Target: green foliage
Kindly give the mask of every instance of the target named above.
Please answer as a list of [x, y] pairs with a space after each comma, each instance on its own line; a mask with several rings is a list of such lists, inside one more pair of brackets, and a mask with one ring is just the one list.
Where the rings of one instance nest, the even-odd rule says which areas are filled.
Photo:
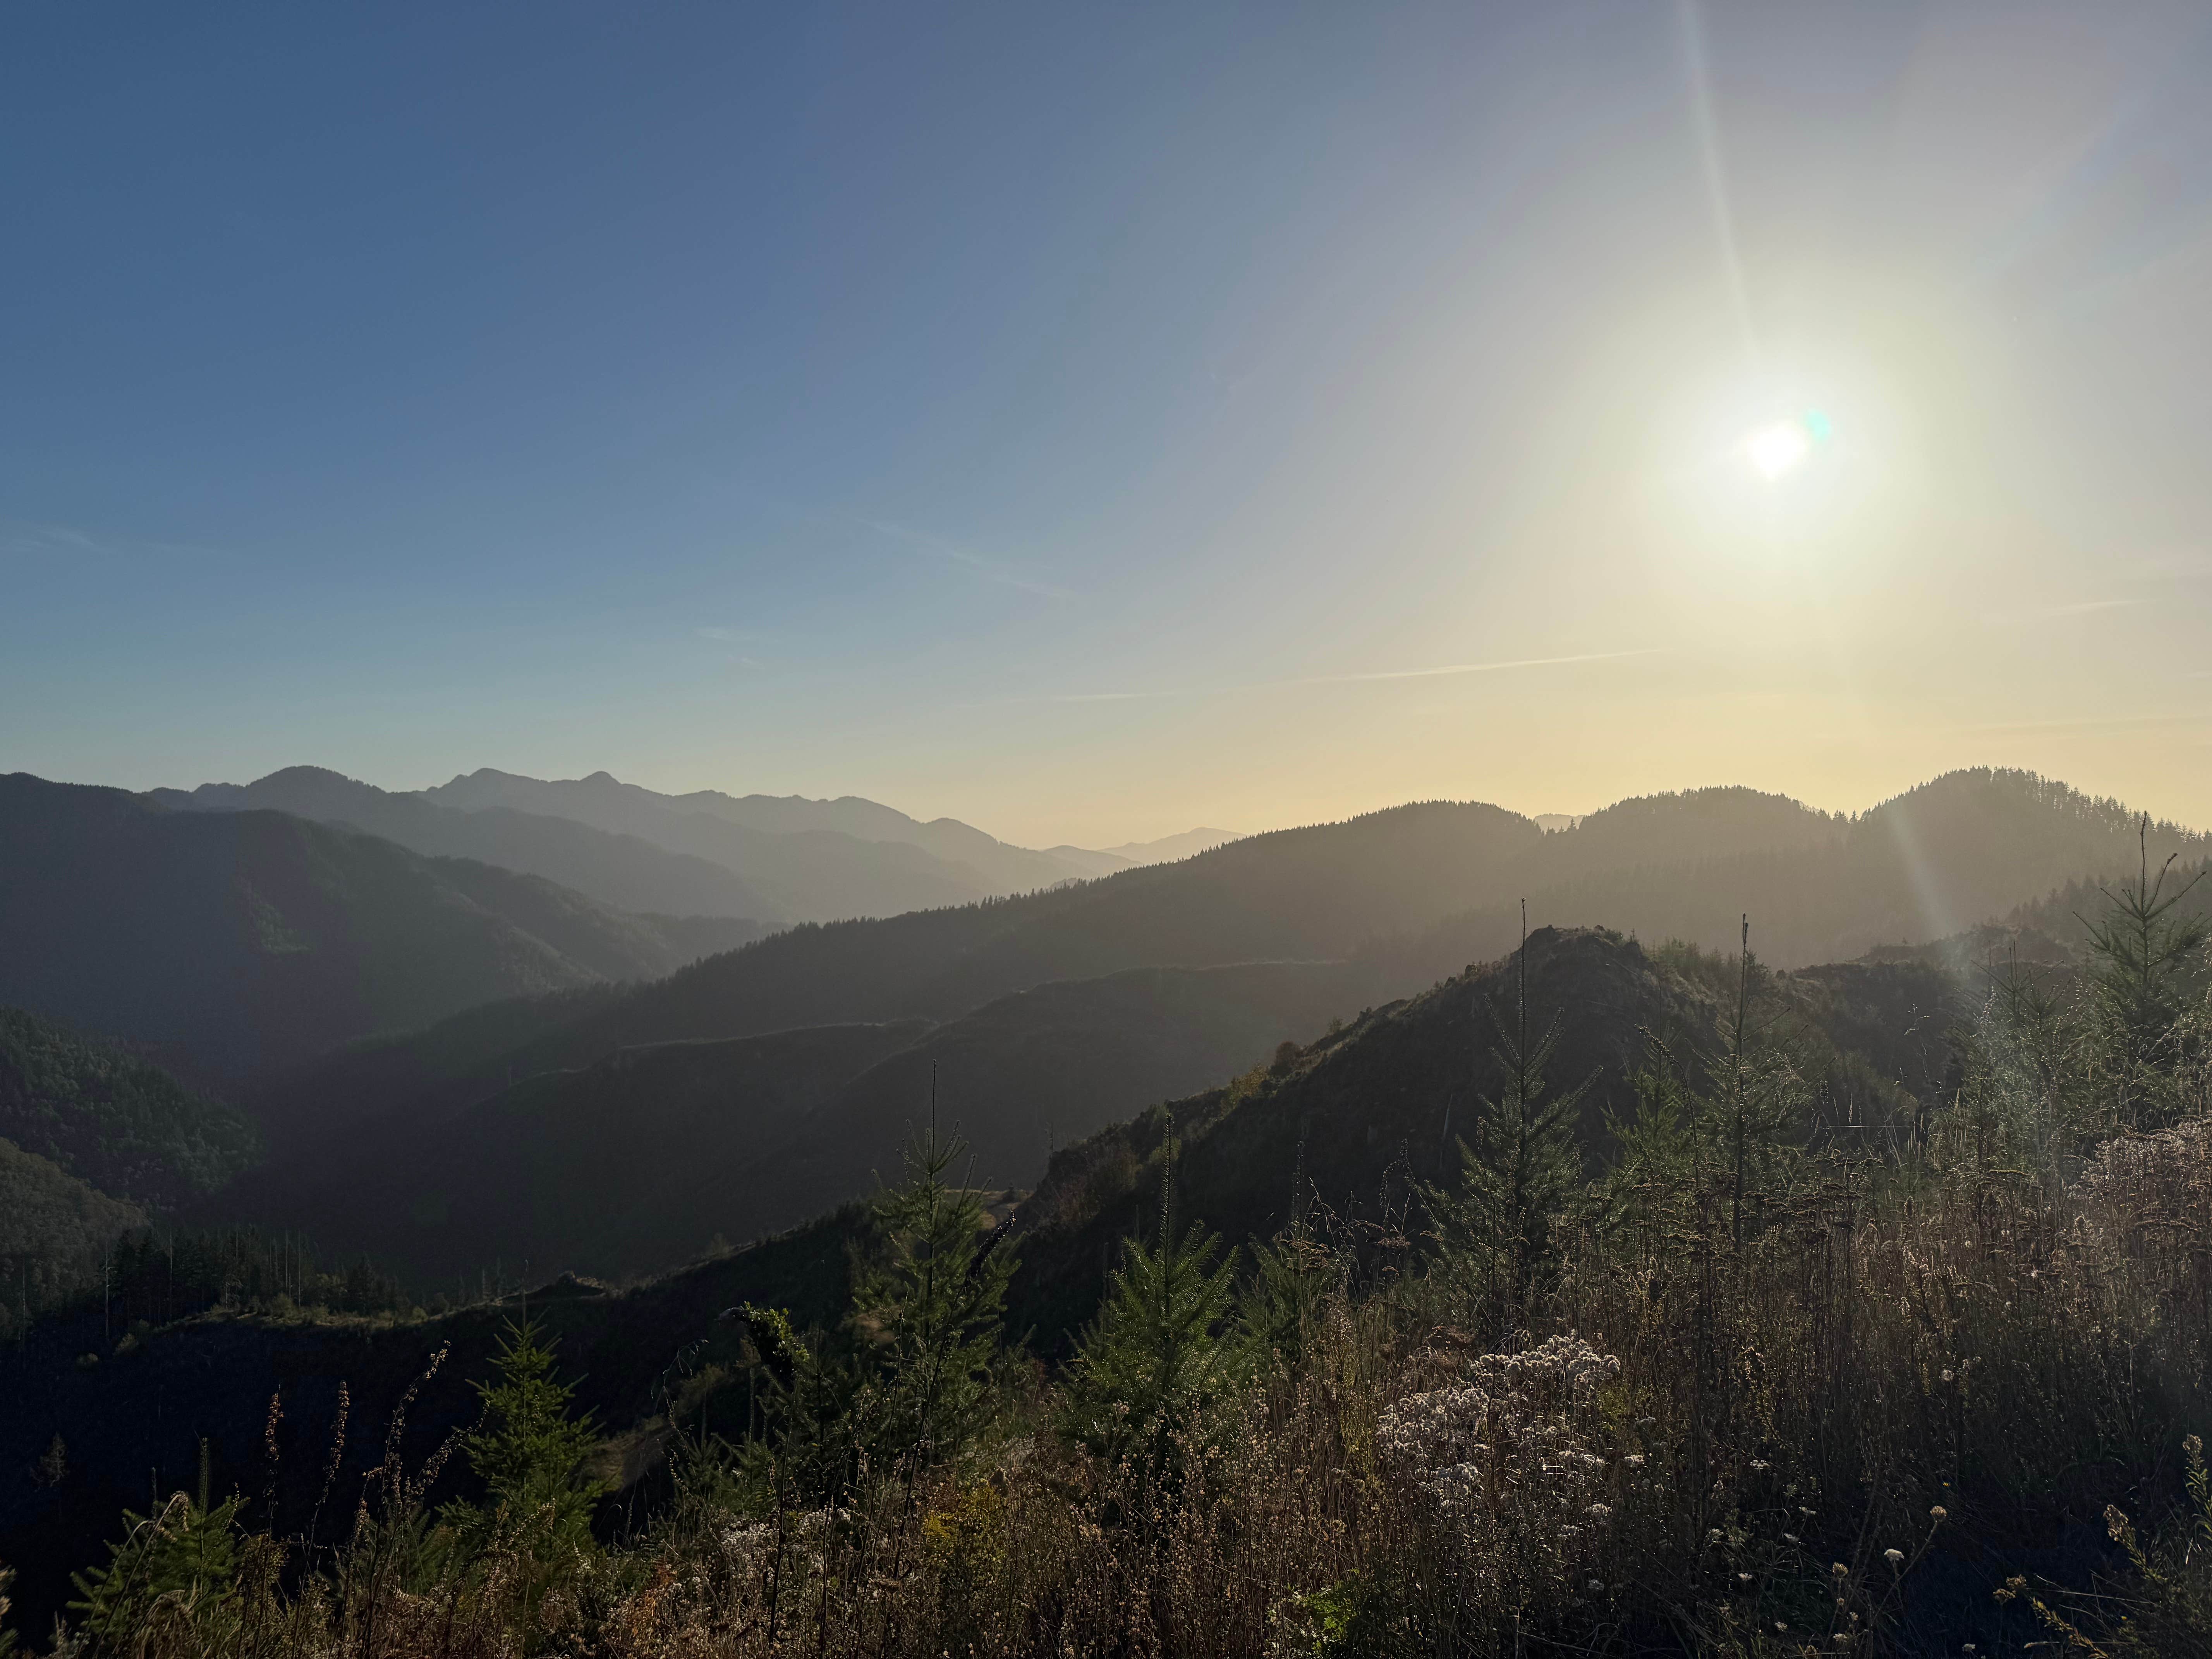
[[179, 1492], [150, 1517], [125, 1510], [124, 1537], [109, 1546], [108, 1563], [73, 1577], [80, 1598], [70, 1604], [82, 1628], [101, 1648], [125, 1652], [145, 1631], [165, 1625], [185, 1625], [212, 1651], [234, 1626], [241, 1554], [238, 1516], [244, 1500], [236, 1495], [211, 1508]]
[[1140, 1238], [1129, 1239], [1097, 1318], [1084, 1334], [1070, 1370], [1061, 1432], [1109, 1464], [1128, 1463], [1146, 1484], [1172, 1483], [1182, 1467], [1182, 1438], [1234, 1380], [1236, 1355], [1221, 1334], [1232, 1306], [1235, 1251], [1218, 1261], [1221, 1241], [1194, 1224], [1179, 1231], [1173, 1215], [1172, 1176], [1164, 1183], [1158, 1240], [1148, 1248]]
[[1724, 1170], [1730, 1237], [1738, 1249], [1765, 1219], [1761, 1210], [1785, 1159], [1784, 1139], [1804, 1133], [1808, 1100], [1802, 1076], [1788, 1048], [1753, 1025], [1754, 1012], [1767, 996], [1771, 979], [1749, 947], [1749, 919], [1743, 921], [1735, 1004], [1723, 1029], [1723, 1048], [1713, 1065], [1712, 1089], [1700, 1103], [1700, 1119]]
[[850, 1355], [824, 1354], [821, 1345], [798, 1336], [782, 1310], [755, 1308], [748, 1303], [743, 1311], [765, 1373], [760, 1431], [744, 1447], [739, 1463], [775, 1504], [832, 1504], [851, 1494], [866, 1469], [866, 1446], [856, 1406], [866, 1382], [860, 1366]]
[[2104, 909], [2085, 922], [2087, 962], [2080, 971], [2008, 959], [1985, 971], [1988, 989], [1981, 1010], [1960, 1034], [1954, 1107], [1941, 1126], [1944, 1156], [1992, 1180], [2031, 1179], [2054, 1198], [2079, 1160], [2101, 1137], [2117, 1131], [2152, 1131], [2205, 1109], [2211, 1102], [2212, 1009], [2203, 998], [2208, 922], [2178, 908], [2197, 887], [2197, 878], [2167, 888], [2168, 869], [2151, 875], [2144, 850], [2136, 878], [2103, 892]]
[[189, 1091], [165, 1072], [121, 1048], [17, 1009], [0, 1008], [0, 1335], [71, 1299], [115, 1289], [115, 1241], [160, 1216], [224, 1186], [259, 1157], [258, 1136], [240, 1112]]
[[1988, 994], [1978, 1017], [1964, 1024], [1958, 1040], [1959, 1079], [1951, 1110], [1940, 1126], [1944, 1154], [1984, 1179], [2009, 1176], [2039, 1182], [2053, 1195], [2063, 1184], [2065, 1160], [2091, 1139], [2105, 1108], [2089, 1078], [2080, 1009], [2063, 997], [2054, 975], [2012, 959], [1987, 973]]
[[1336, 1265], [1328, 1248], [1313, 1236], [1301, 1218], [1273, 1243], [1255, 1241], [1249, 1245], [1254, 1270], [1237, 1297], [1238, 1326], [1256, 1364], [1297, 1366], [1315, 1342], [1328, 1297], [1340, 1281]]
[[908, 1148], [906, 1181], [878, 1195], [873, 1208], [877, 1242], [856, 1276], [842, 1351], [802, 1339], [781, 1310], [746, 1304], [739, 1310], [766, 1375], [765, 1431], [747, 1450], [747, 1465], [775, 1491], [808, 1501], [838, 1502], [872, 1479], [893, 1480], [909, 1499], [925, 1472], [963, 1458], [998, 1410], [1005, 1293], [1017, 1261], [975, 1194], [945, 1179], [963, 1151], [959, 1141], [939, 1137], [933, 1123]]
[[940, 1139], [933, 1122], [908, 1149], [906, 1182], [880, 1195], [876, 1208], [884, 1243], [882, 1257], [864, 1268], [856, 1283], [850, 1322], [869, 1376], [862, 1402], [869, 1455], [879, 1468], [925, 1468], [959, 1458], [980, 1432], [992, 1413], [1006, 1287], [1016, 1263], [975, 1193], [951, 1187], [945, 1178], [964, 1149], [957, 1139]]
[[1407, 1597], [1389, 1592], [1366, 1576], [1355, 1574], [1318, 1591], [1295, 1598], [1291, 1608], [1304, 1624], [1304, 1650], [1317, 1659], [1391, 1659], [1419, 1651], [1417, 1639], [1406, 1613]]
[[145, 1224], [146, 1217], [137, 1207], [110, 1198], [50, 1162], [0, 1139], [0, 1336], [6, 1336], [45, 1310], [98, 1285], [104, 1255], [118, 1236]]
[[2204, 946], [2212, 927], [2204, 918], [2179, 910], [2203, 872], [2166, 888], [2174, 858], [2171, 856], [2154, 878], [2149, 873], [2146, 815], [2137, 878], [2106, 892], [2104, 913], [2089, 925], [2087, 948], [2091, 961], [2092, 1031], [2108, 1103], [2124, 1126], [2139, 1130], [2160, 1127], [2178, 1115], [2171, 1086], [2190, 1030], [2184, 1019], [2191, 991], [2200, 989]]
[[1558, 1015], [1532, 1045], [1528, 1036], [1528, 951], [1525, 923], [1510, 1015], [1494, 1000], [1485, 1004], [1495, 1035], [1492, 1055], [1505, 1080], [1500, 1091], [1479, 1097], [1473, 1135], [1459, 1140], [1462, 1178], [1457, 1192], [1431, 1188], [1427, 1195], [1447, 1267], [1465, 1282], [1479, 1285], [1506, 1328], [1516, 1328], [1526, 1316], [1529, 1297], [1554, 1255], [1553, 1232], [1579, 1184], [1582, 1164], [1578, 1133], [1581, 1103], [1595, 1079], [1595, 1074], [1571, 1090], [1547, 1097], [1547, 1073], [1561, 1039]]
[[555, 1356], [535, 1321], [511, 1322], [494, 1363], [495, 1380], [474, 1384], [483, 1405], [479, 1425], [462, 1439], [462, 1449], [487, 1492], [482, 1505], [449, 1504], [442, 1517], [471, 1553], [496, 1547], [514, 1552], [531, 1563], [545, 1565], [587, 1553], [592, 1547], [590, 1525], [594, 1506], [609, 1488], [581, 1474], [581, 1465], [598, 1441], [590, 1416], [571, 1416], [573, 1385], [553, 1376]]
[[0, 1008], [0, 1134], [112, 1195], [165, 1212], [224, 1186], [259, 1158], [260, 1139], [248, 1119], [236, 1109], [193, 1093], [163, 1070], [120, 1048], [17, 1009]]

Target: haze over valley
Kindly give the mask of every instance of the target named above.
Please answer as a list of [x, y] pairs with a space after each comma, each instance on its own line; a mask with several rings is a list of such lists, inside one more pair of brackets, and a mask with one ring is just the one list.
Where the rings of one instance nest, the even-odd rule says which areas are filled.
[[4, 11], [0, 23], [0, 1659], [1931, 1659], [2212, 1655], [2212, 34], [2201, 3], [1262, 6], [153, 7]]

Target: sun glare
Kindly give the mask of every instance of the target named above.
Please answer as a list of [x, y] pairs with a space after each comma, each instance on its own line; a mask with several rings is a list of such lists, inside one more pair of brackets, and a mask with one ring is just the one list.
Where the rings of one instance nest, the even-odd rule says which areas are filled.
[[1813, 439], [1805, 423], [1795, 419], [1772, 422], [1749, 434], [1743, 442], [1743, 451], [1753, 467], [1768, 481], [1777, 481], [1802, 464], [1811, 452]]

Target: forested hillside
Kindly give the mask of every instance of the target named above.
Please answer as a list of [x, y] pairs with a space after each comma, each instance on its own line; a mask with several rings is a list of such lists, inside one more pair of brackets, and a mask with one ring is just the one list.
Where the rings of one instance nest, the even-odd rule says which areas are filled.
[[110, 1194], [161, 1213], [218, 1190], [250, 1166], [261, 1155], [258, 1137], [249, 1120], [235, 1108], [191, 1092], [166, 1072], [120, 1048], [19, 1010], [0, 1007], [0, 1135]]
[[408, 1105], [306, 1142], [220, 1199], [212, 1213], [305, 1231], [338, 1252], [363, 1251], [430, 1287], [497, 1259], [609, 1276], [667, 1267], [701, 1254], [714, 1235], [741, 1244], [863, 1195], [895, 1174], [911, 1131], [932, 1114], [969, 1142], [975, 1180], [998, 1187], [1029, 1187], [1042, 1176], [1052, 1151], [1161, 1099], [1184, 1095], [1233, 1075], [1284, 1042], [1310, 1041], [1340, 1009], [1360, 1006], [1364, 976], [1345, 965], [1273, 963], [1201, 969], [1145, 969], [1091, 981], [1057, 981], [999, 1000], [952, 1021], [805, 1027], [763, 1036], [626, 1047], [583, 1068], [549, 1072], [469, 1102], [429, 1090]]
[[[1481, 966], [1410, 999], [1370, 1011], [1348, 1026], [1214, 1091], [1170, 1102], [1060, 1152], [1024, 1210], [1024, 1267], [1013, 1289], [1017, 1317], [1047, 1333], [1072, 1334], [1099, 1296], [1115, 1241], [1146, 1231], [1171, 1164], [1185, 1212], [1232, 1237], [1271, 1237], [1315, 1203], [1349, 1223], [1401, 1228], [1423, 1183], [1451, 1183], [1484, 1101], [1507, 1090], [1523, 961], [1534, 1042], [1556, 1028], [1557, 1047], [1544, 1069], [1550, 1088], [1563, 1092], [1587, 1085], [1565, 1130], [1579, 1170], [1597, 1170], [1621, 1156], [1617, 1126], [1631, 1122], [1669, 1054], [1686, 1086], [1711, 1091], [1739, 988], [1730, 960], [1679, 945], [1650, 951], [1611, 931], [1541, 929], [1508, 961]], [[1923, 964], [1848, 965], [1760, 977], [1752, 1038], [1786, 1061], [1803, 1093], [1797, 1133], [1870, 1155], [1899, 1155], [1943, 1101], [1956, 1028], [1973, 991]]]
[[96, 1285], [104, 1254], [125, 1233], [147, 1226], [149, 1217], [137, 1206], [108, 1196], [52, 1160], [25, 1150], [12, 1140], [0, 1136], [0, 1344], [19, 1338], [37, 1315], [88, 1285]]
[[544, 1070], [582, 1066], [629, 1045], [751, 1035], [817, 1024], [954, 1018], [1000, 997], [1054, 980], [1093, 978], [1134, 968], [1221, 966], [1255, 961], [1343, 959], [1367, 941], [1428, 921], [1510, 885], [1510, 860], [1543, 838], [1528, 821], [1492, 807], [1436, 803], [1370, 815], [1346, 823], [1250, 837], [1178, 863], [1135, 869], [1101, 881], [1018, 898], [866, 921], [797, 927], [625, 994], [492, 1019], [475, 1016], [306, 1072], [265, 1096], [260, 1109], [275, 1125], [324, 1109], [317, 1102], [357, 1102], [385, 1079], [427, 1075], [434, 1092], [464, 1100]]

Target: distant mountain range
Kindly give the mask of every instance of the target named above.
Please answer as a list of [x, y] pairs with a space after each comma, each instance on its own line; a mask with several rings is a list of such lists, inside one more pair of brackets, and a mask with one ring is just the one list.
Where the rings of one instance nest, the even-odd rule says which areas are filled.
[[[1505, 953], [1517, 939], [1519, 896], [1526, 895], [1533, 922], [1611, 927], [1650, 941], [1677, 939], [1733, 951], [1747, 915], [1753, 951], [1780, 966], [1851, 960], [1877, 947], [1940, 940], [2035, 904], [2070, 883], [2094, 883], [2136, 872], [2140, 854], [2137, 817], [2122, 805], [2023, 772], [1978, 769], [1953, 772], [1851, 817], [1818, 812], [1782, 798], [1741, 789], [1711, 789], [1622, 801], [1547, 836], [1512, 874], [1514, 890], [1445, 920], [1425, 936], [1379, 947], [1397, 983], [1417, 983]], [[2212, 857], [2212, 836], [2162, 822], [2150, 825], [2145, 842], [2154, 867], [2171, 854], [2189, 864]]]
[[1109, 875], [1130, 867], [1176, 861], [1244, 837], [1240, 832], [1201, 828], [1150, 842], [1124, 843], [1112, 848], [1094, 850], [1064, 845], [1046, 849], [1048, 854], [1097, 876]]
[[[344, 1241], [445, 1269], [497, 1237], [532, 1239], [534, 1261], [566, 1237], [576, 1260], [605, 1270], [653, 1265], [717, 1232], [743, 1240], [854, 1194], [895, 1161], [935, 1077], [945, 1109], [968, 1126], [982, 1181], [1022, 1186], [1036, 1178], [1049, 1140], [1078, 1137], [1200, 1080], [1222, 1081], [1283, 1041], [1311, 1042], [1326, 1025], [1501, 957], [1517, 941], [1521, 890], [1537, 925], [1602, 926], [1732, 951], [1746, 908], [1761, 954], [1787, 967], [1859, 954], [1890, 938], [1935, 939], [1969, 918], [1996, 917], [2070, 879], [2132, 869], [2138, 848], [2126, 812], [2025, 775], [1954, 774], [1852, 819], [1744, 789], [1716, 789], [1624, 802], [1555, 833], [1495, 807], [1437, 802], [1240, 841], [1181, 862], [990, 904], [787, 931], [649, 984], [472, 1011], [433, 1029], [356, 1048], [271, 1083], [252, 1102], [271, 1134], [295, 1150], [258, 1182], [273, 1225], [359, 1214], [372, 1230]], [[892, 1030], [902, 1022], [916, 1035], [815, 1092], [796, 1116], [771, 1103], [792, 1092], [772, 1079], [781, 1033]], [[726, 1054], [717, 1128], [647, 1133], [605, 1158], [585, 1152], [611, 1125], [659, 1121], [631, 1101], [632, 1080], [668, 1064], [696, 1079], [713, 1075]], [[477, 1218], [432, 1205], [435, 1224], [401, 1227], [440, 1167], [491, 1206]], [[373, 1199], [310, 1177], [314, 1168], [390, 1172]], [[2161, 825], [2153, 851], [2212, 855], [2204, 837]], [[639, 1218], [648, 1192], [661, 1212]]]
[[231, 1083], [374, 1034], [417, 1028], [483, 1003], [615, 981], [657, 977], [699, 956], [757, 936], [757, 925], [736, 920], [653, 917], [617, 911], [541, 878], [468, 860], [422, 857], [387, 841], [275, 811], [179, 812], [119, 790], [56, 784], [19, 774], [0, 776], [0, 1002], [149, 1046], [190, 1073]]
[[893, 915], [1034, 890], [1186, 856], [1237, 837], [1211, 829], [1098, 852], [1064, 846], [1042, 853], [1012, 846], [950, 817], [925, 823], [863, 798], [734, 797], [714, 790], [671, 796], [620, 781], [604, 771], [577, 780], [547, 781], [485, 769], [422, 792], [388, 792], [317, 767], [292, 767], [246, 785], [207, 784], [191, 791], [153, 790], [151, 799], [178, 810], [228, 811], [267, 809], [362, 830], [431, 856], [468, 857], [557, 882], [602, 903], [635, 912], [748, 918], [767, 926]]
[[[233, 1092], [271, 1151], [264, 1170], [194, 1205], [196, 1214], [319, 1231], [415, 1271], [444, 1274], [491, 1253], [625, 1272], [676, 1261], [716, 1233], [740, 1241], [848, 1197], [890, 1169], [935, 1079], [942, 1109], [968, 1127], [984, 1181], [1022, 1186], [1040, 1177], [1050, 1146], [1235, 1075], [1273, 1050], [1505, 955], [1529, 921], [1732, 950], [1747, 912], [1755, 950], [1784, 968], [1910, 949], [2010, 916], [2049, 934], [2142, 854], [2128, 812], [2024, 773], [1956, 772], [1853, 817], [1821, 813], [1779, 796], [1730, 787], [1626, 800], [1558, 830], [1484, 804], [1432, 802], [1224, 843], [1189, 856], [990, 900], [759, 933], [751, 921], [641, 915], [537, 875], [416, 850], [304, 813], [620, 879], [748, 890], [756, 878], [644, 835], [880, 851], [921, 860], [963, 850], [1011, 879], [1043, 859], [948, 822], [922, 826], [868, 802], [654, 795], [604, 776], [554, 785], [485, 773], [408, 796], [299, 769], [237, 791], [203, 788], [184, 810], [118, 792], [0, 778], [0, 1000], [131, 1040]], [[2161, 824], [2149, 831], [2150, 858], [2212, 859], [2206, 836]], [[129, 1183], [95, 1182], [112, 1199], [150, 1197]], [[899, 830], [934, 842], [864, 841]]]

